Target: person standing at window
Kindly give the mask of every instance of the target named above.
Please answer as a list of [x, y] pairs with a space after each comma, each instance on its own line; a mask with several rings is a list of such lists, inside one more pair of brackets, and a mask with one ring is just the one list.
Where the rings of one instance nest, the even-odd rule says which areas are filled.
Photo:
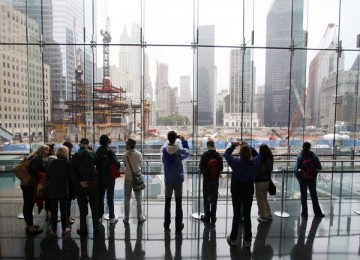
[[[164, 228], [166, 232], [169, 228], [171, 221], [171, 200], [173, 192], [175, 193], [176, 211], [176, 215], [175, 222], [176, 232], [181, 232], [184, 227], [183, 221], [182, 198], [182, 189], [184, 178], [184, 171], [182, 161], [187, 158], [188, 158], [190, 154], [189, 149], [188, 142], [183, 136], [179, 135], [174, 131], [170, 131], [168, 134], [168, 139], [169, 143], [161, 148], [162, 162], [164, 166], [165, 184], [165, 198], [164, 221]], [[175, 145], [176, 139], [180, 139], [182, 144], [182, 148], [178, 147], [180, 146], [176, 144]]]
[[[241, 207], [243, 207], [244, 227], [244, 243], [245, 247], [251, 247], [252, 234], [251, 229], [251, 210], [254, 192], [254, 179], [259, 163], [259, 156], [256, 150], [245, 143], [241, 143], [235, 142], [226, 150], [224, 156], [228, 164], [232, 168], [231, 187], [231, 191], [233, 210], [232, 230], [230, 234], [227, 238], [227, 242], [232, 246], [237, 246], [238, 229], [239, 229]], [[232, 156], [233, 151], [240, 146], [240, 156], [236, 157]]]
[[105, 191], [106, 193], [107, 203], [109, 211], [109, 220], [111, 224], [115, 224], [119, 219], [115, 218], [114, 207], [114, 195], [115, 179], [113, 179], [110, 173], [110, 164], [115, 164], [117, 168], [120, 168], [120, 163], [116, 157], [115, 153], [108, 147], [111, 142], [110, 138], [106, 135], [101, 135], [99, 141], [101, 146], [97, 149], [96, 153], [99, 158], [99, 164], [97, 168], [99, 177], [99, 222], [101, 222], [103, 217], [104, 211], [104, 203]]
[[273, 169], [273, 165], [274, 161], [272, 152], [266, 144], [261, 144], [259, 150], [260, 158], [260, 164], [257, 172], [255, 178], [256, 197], [258, 208], [258, 221], [265, 222], [272, 221], [272, 215], [270, 207], [267, 198], [268, 189], [269, 185], [269, 181], [271, 177], [271, 173]]
[[[126, 224], [130, 223], [129, 222], [130, 205], [131, 193], [133, 189], [133, 174], [141, 171], [142, 155], [139, 151], [135, 149], [136, 144], [136, 140], [132, 139], [133, 138], [129, 138], [126, 142], [126, 152], [122, 155], [122, 160], [125, 166], [125, 172], [124, 195], [124, 201], [125, 215], [122, 221]], [[138, 223], [142, 223], [147, 219], [142, 213], [141, 199], [142, 191], [134, 191], [137, 204], [137, 211]]]

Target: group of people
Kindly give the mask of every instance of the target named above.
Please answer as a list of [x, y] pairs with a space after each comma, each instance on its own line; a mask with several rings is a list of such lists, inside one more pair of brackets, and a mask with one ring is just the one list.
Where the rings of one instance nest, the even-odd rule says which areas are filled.
[[[104, 198], [106, 193], [110, 224], [114, 224], [119, 220], [115, 217], [114, 208], [114, 195], [115, 181], [110, 172], [110, 165], [114, 165], [120, 170], [120, 163], [115, 154], [109, 147], [111, 140], [107, 135], [102, 135], [99, 140], [100, 146], [95, 152], [89, 145], [89, 141], [86, 137], [81, 139], [79, 145], [80, 149], [71, 156], [72, 143], [68, 141], [64, 142], [55, 152], [55, 148], [53, 144], [41, 145], [29, 156], [29, 173], [31, 177], [31, 181], [20, 185], [23, 192], [23, 212], [27, 233], [34, 235], [44, 232], [39, 225], [35, 225], [33, 219], [33, 208], [37, 203], [40, 211], [43, 207], [43, 202], [45, 202], [46, 217], [50, 222], [50, 235], [57, 236], [58, 211], [60, 207], [60, 218], [62, 229], [62, 236], [65, 236], [71, 232], [70, 226], [76, 221], [71, 215], [71, 201], [76, 198], [78, 204], [80, 215], [80, 223], [77, 232], [80, 236], [86, 236], [88, 232], [86, 219], [88, 214], [88, 205], [90, 205], [93, 229], [94, 233], [98, 233], [104, 214]], [[140, 152], [135, 149], [136, 140], [129, 138], [126, 143], [126, 151], [123, 155], [122, 161], [125, 167], [125, 214], [123, 222], [128, 225], [129, 217], [129, 207], [132, 189], [132, 179], [133, 171], [137, 172], [141, 170], [142, 156]], [[147, 220], [142, 213], [141, 200], [141, 191], [135, 191], [137, 203], [137, 211], [139, 224]], [[45, 197], [37, 198], [37, 190], [40, 184], [45, 184], [46, 190], [47, 191]], [[127, 167], [131, 162], [132, 170]]]
[[[86, 236], [88, 232], [86, 220], [89, 204], [91, 209], [93, 230], [95, 234], [99, 231], [99, 227], [104, 215], [104, 198], [106, 193], [110, 224], [114, 224], [119, 220], [115, 217], [114, 208], [114, 195], [115, 179], [111, 176], [109, 166], [113, 164], [120, 169], [120, 163], [113, 151], [108, 147], [112, 140], [106, 135], [102, 135], [99, 141], [101, 146], [95, 151], [89, 148], [89, 141], [85, 138], [80, 139], [80, 149], [71, 157], [71, 143], [66, 142], [58, 148], [56, 155], [49, 156], [50, 145], [42, 145], [29, 156], [30, 163], [29, 172], [34, 181], [30, 183], [21, 183], [24, 201], [23, 212], [28, 234], [37, 234], [43, 232], [38, 225], [34, 225], [32, 211], [35, 203], [33, 198], [37, 182], [43, 177], [48, 184], [48, 205], [44, 207], [50, 211], [51, 230], [50, 234], [56, 236], [57, 226], [58, 205], [60, 205], [62, 232], [63, 237], [70, 232], [69, 226], [75, 222], [70, 213], [71, 201], [76, 196], [80, 214], [80, 224], [77, 233], [81, 236]], [[252, 238], [251, 225], [251, 211], [254, 193], [255, 193], [258, 207], [258, 222], [272, 222], [272, 214], [267, 198], [269, 183], [274, 165], [273, 155], [269, 147], [265, 144], [260, 145], [259, 152], [246, 143], [232, 142], [223, 155], [232, 170], [231, 181], [231, 188], [233, 215], [231, 234], [227, 237], [227, 241], [232, 247], [237, 245], [239, 223], [244, 223], [244, 247], [250, 247]], [[175, 131], [169, 131], [168, 136], [168, 143], [162, 147], [160, 152], [164, 170], [165, 196], [164, 219], [163, 224], [165, 231], [170, 231], [171, 217], [171, 203], [173, 192], [175, 197], [175, 232], [181, 232], [184, 227], [183, 221], [182, 198], [184, 175], [184, 168], [183, 161], [190, 156], [188, 141], [182, 135], [178, 135]], [[216, 216], [220, 173], [224, 170], [222, 157], [216, 150], [214, 141], [210, 140], [206, 143], [208, 150], [202, 154], [198, 168], [203, 175], [203, 192], [204, 214], [200, 219], [208, 224], [216, 224]], [[321, 170], [321, 164], [318, 157], [310, 150], [311, 144], [306, 141], [295, 165], [294, 171], [300, 185], [302, 210], [301, 214], [304, 218], [308, 216], [307, 203], [307, 188], [310, 192], [315, 216], [320, 218], [324, 217], [318, 202], [316, 190], [316, 176], [317, 170]], [[129, 212], [131, 193], [133, 189], [133, 173], [141, 171], [142, 155], [135, 147], [137, 142], [133, 139], [129, 138], [126, 143], [126, 151], [121, 158], [125, 168], [124, 195], [124, 216], [123, 221], [126, 226], [129, 222]], [[142, 214], [141, 197], [142, 191], [134, 191], [137, 204], [137, 211], [138, 223], [143, 223], [147, 218]], [[308, 168], [312, 159], [314, 176], [304, 178], [305, 160]], [[233, 156], [234, 149], [239, 149], [239, 155]], [[179, 138], [181, 145], [176, 142]]]
[[[224, 156], [229, 166], [232, 170], [231, 181], [231, 192], [233, 212], [233, 216], [231, 232], [227, 239], [230, 246], [237, 246], [239, 224], [243, 222], [244, 228], [244, 247], [251, 247], [252, 234], [251, 229], [251, 211], [254, 193], [256, 197], [258, 208], [258, 221], [262, 223], [273, 221], [272, 214], [267, 197], [271, 175], [274, 165], [274, 157], [269, 147], [265, 144], [261, 144], [258, 152], [252, 147], [246, 143], [233, 142], [225, 151]], [[214, 224], [216, 221], [216, 212], [218, 195], [219, 179], [220, 174], [223, 169], [222, 158], [215, 148], [214, 142], [210, 139], [207, 143], [208, 151], [204, 152], [200, 160], [199, 168], [204, 177], [203, 182], [204, 215], [201, 216], [201, 220], [209, 224]], [[301, 214], [304, 218], [308, 218], [307, 197], [307, 189], [309, 189], [314, 211], [315, 217], [320, 218], [325, 217], [319, 205], [316, 189], [316, 181], [317, 171], [322, 169], [321, 163], [315, 153], [310, 151], [311, 145], [309, 142], [304, 142], [301, 152], [298, 157], [294, 168], [294, 172], [300, 186], [302, 211]], [[239, 149], [239, 155], [232, 155], [235, 149]]]

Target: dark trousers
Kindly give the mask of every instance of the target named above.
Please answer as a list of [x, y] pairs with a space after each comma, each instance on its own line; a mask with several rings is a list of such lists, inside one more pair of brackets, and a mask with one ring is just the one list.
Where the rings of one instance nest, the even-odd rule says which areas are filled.
[[205, 216], [206, 218], [210, 218], [214, 220], [216, 217], [218, 194], [219, 180], [215, 181], [210, 181], [209, 179], [205, 178], [203, 180], [203, 195]]
[[307, 214], [308, 216], [307, 197], [307, 189], [309, 189], [310, 194], [312, 202], [314, 214], [317, 216], [321, 215], [322, 213], [318, 200], [316, 186], [316, 179], [312, 180], [302, 180], [298, 178], [299, 183], [300, 187], [301, 197], [302, 210], [301, 214], [306, 216]]
[[181, 229], [183, 219], [182, 200], [182, 185], [176, 188], [171, 187], [167, 185], [165, 185], [165, 200], [164, 221], [164, 226], [165, 228], [169, 227], [169, 226], [171, 222], [171, 201], [173, 190], [175, 194], [176, 209], [175, 214], [176, 212], [175, 223], [176, 229]]
[[232, 201], [233, 209], [233, 215], [232, 228], [230, 236], [231, 240], [237, 240], [238, 234], [238, 230], [241, 218], [241, 207], [243, 207], [244, 229], [244, 241], [251, 241], [252, 237], [251, 226], [251, 209], [253, 200], [254, 190], [254, 182], [248, 182], [246, 183], [238, 181], [233, 181], [232, 179], [231, 184]]
[[87, 231], [87, 226], [86, 219], [88, 212], [88, 202], [90, 205], [92, 215], [93, 229], [97, 230], [99, 226], [98, 223], [99, 214], [98, 213], [98, 196], [99, 198], [98, 192], [99, 194], [98, 187], [98, 182], [96, 181], [89, 181], [89, 187], [87, 188], [82, 188], [79, 184], [76, 189], [77, 200], [79, 208], [80, 214], [80, 231], [84, 233], [88, 232]]
[[51, 211], [51, 229], [55, 234], [56, 232], [57, 228], [57, 224], [58, 206], [60, 202], [60, 206], [61, 220], [62, 229], [64, 232], [67, 226], [67, 198], [63, 198], [61, 199], [49, 199], [50, 203]]
[[107, 183], [99, 183], [99, 218], [102, 218], [104, 214], [104, 201], [105, 193], [106, 191], [107, 203], [109, 211], [109, 218], [115, 218], [114, 209], [114, 194], [115, 180], [113, 180]]
[[31, 226], [34, 224], [33, 221], [33, 210], [35, 203], [33, 202], [33, 198], [34, 190], [33, 186], [29, 186], [27, 185], [25, 186], [21, 186], [21, 187], [23, 194], [23, 203], [24, 201], [23, 208], [23, 213], [24, 219], [27, 225], [27, 226]]

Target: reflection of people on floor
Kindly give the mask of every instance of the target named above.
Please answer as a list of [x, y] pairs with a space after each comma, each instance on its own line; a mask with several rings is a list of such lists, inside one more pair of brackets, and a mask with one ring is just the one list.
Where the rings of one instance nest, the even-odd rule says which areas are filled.
[[109, 225], [109, 229], [108, 246], [108, 258], [106, 259], [113, 260], [111, 259], [116, 259], [115, 240], [115, 225]]
[[40, 246], [40, 259], [61, 259], [61, 250], [58, 243], [57, 239], [51, 236], [47, 236], [41, 241]]
[[92, 259], [107, 259], [107, 255], [108, 253], [107, 248], [105, 242], [105, 233], [104, 226], [105, 225], [101, 224], [99, 226], [99, 231], [98, 233], [94, 235], [93, 242], [93, 248]]
[[211, 259], [215, 259], [217, 258], [217, 254], [216, 235], [216, 230], [213, 226], [206, 224], [205, 225], [203, 233], [202, 255], [202, 259], [206, 260]]
[[182, 243], [183, 237], [181, 232], [177, 232], [175, 235], [175, 255], [174, 259], [172, 256], [171, 247], [171, 234], [170, 230], [166, 230], [164, 233], [165, 249], [165, 256], [164, 258], [165, 260], [182, 259]]
[[253, 250], [253, 259], [261, 260], [272, 259], [273, 257], [273, 249], [270, 244], [266, 244], [266, 239], [268, 235], [269, 231], [271, 227], [271, 222], [260, 222], [258, 225], [256, 238], [255, 238]]
[[90, 256], [89, 258], [87, 249], [88, 245], [88, 237], [84, 236], [83, 236], [81, 237], [80, 238], [80, 245], [81, 255], [80, 259], [83, 260], [90, 260]]
[[291, 254], [291, 259], [312, 259], [312, 257], [313, 245], [317, 230], [322, 219], [323, 218], [320, 218], [314, 217], [312, 222], [311, 227], [308, 233], [308, 236], [305, 243], [305, 236], [307, 224], [307, 218], [303, 217], [301, 217], [301, 222], [300, 226], [298, 230], [298, 239], [297, 243], [293, 248]]
[[24, 252], [26, 259], [35, 259], [35, 247], [34, 243], [35, 237], [30, 235], [27, 235], [26, 238]]
[[72, 236], [67, 236], [63, 238], [62, 245], [62, 255], [61, 259], [78, 259], [79, 257], [79, 248], [77, 244], [73, 238], [70, 237]]
[[145, 259], [145, 252], [142, 248], [142, 243], [143, 223], [138, 223], [137, 228], [137, 236], [134, 251], [132, 249], [131, 239], [130, 232], [130, 225], [125, 225], [125, 258], [128, 259], [136, 259], [138, 260]]

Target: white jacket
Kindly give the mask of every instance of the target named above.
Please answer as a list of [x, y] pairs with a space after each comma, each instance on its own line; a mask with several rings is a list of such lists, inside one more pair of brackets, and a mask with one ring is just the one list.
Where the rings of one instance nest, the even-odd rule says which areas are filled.
[[141, 170], [142, 160], [142, 155], [139, 151], [135, 149], [130, 149], [132, 150], [128, 150], [123, 154], [122, 159], [123, 162], [125, 166], [125, 180], [128, 181], [132, 181], [133, 179], [131, 170], [129, 164], [128, 166], [128, 162], [127, 155], [131, 163], [132, 169], [134, 172], [135, 173], [140, 171]]

